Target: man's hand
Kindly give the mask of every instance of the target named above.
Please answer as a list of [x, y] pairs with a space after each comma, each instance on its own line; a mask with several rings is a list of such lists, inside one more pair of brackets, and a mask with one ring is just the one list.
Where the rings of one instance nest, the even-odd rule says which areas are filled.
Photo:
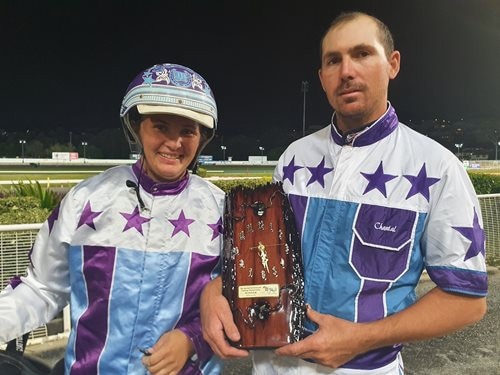
[[442, 336], [462, 328], [479, 320], [483, 317], [486, 311], [486, 299], [460, 295], [446, 292], [436, 287], [411, 306], [393, 315], [376, 321], [363, 323], [355, 323], [328, 315], [319, 313], [308, 307], [307, 315], [318, 327], [317, 331], [310, 336], [296, 343], [284, 346], [276, 350], [276, 354], [299, 357], [305, 359], [312, 359], [316, 362], [335, 369], [358, 355], [375, 349], [401, 343], [405, 343]]
[[310, 320], [317, 324], [318, 328], [313, 334], [298, 342], [281, 347], [275, 351], [277, 355], [282, 355], [298, 357], [305, 359], [311, 359], [318, 363], [332, 368], [336, 368], [347, 362], [362, 352], [362, 336], [358, 337], [362, 325], [317, 312], [308, 305], [307, 315]]
[[181, 331], [177, 329], [163, 334], [153, 347], [146, 352], [150, 353], [143, 356], [142, 362], [151, 374], [159, 375], [178, 374], [187, 361], [194, 353], [194, 348], [190, 339]]
[[249, 353], [245, 350], [238, 349], [230, 345], [227, 338], [235, 342], [240, 340], [240, 335], [236, 326], [233, 320], [232, 313], [228, 301], [222, 294], [222, 282], [220, 276], [207, 284], [202, 293], [200, 301], [200, 310], [203, 336], [216, 355], [223, 359], [247, 357]]

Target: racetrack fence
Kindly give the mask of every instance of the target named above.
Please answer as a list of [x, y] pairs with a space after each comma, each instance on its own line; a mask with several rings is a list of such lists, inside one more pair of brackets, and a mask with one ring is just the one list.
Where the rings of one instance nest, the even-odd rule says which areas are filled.
[[[0, 291], [6, 287], [10, 279], [17, 275], [25, 275], [29, 262], [29, 253], [35, 240], [35, 238], [42, 224], [34, 224], [0, 225]], [[37, 344], [66, 337], [68, 337], [70, 328], [69, 306], [67, 306], [62, 313], [50, 322], [39, 327], [31, 332], [29, 337], [28, 344]]]
[[[35, 239], [36, 235], [42, 224], [21, 224], [19, 225], [0, 225], [0, 290], [4, 289], [10, 279], [16, 275], [24, 275], [29, 263], [29, 259], [28, 255]], [[486, 234], [486, 259], [487, 263], [496, 265], [500, 264], [500, 194], [478, 195], [482, 212], [484, 229]], [[68, 336], [70, 327], [69, 310], [67, 306], [63, 313], [51, 322], [31, 332], [30, 337], [29, 344], [33, 344]]]
[[478, 195], [483, 219], [483, 224], [486, 236], [486, 259], [488, 264], [500, 265], [500, 194], [488, 194], [486, 195]]

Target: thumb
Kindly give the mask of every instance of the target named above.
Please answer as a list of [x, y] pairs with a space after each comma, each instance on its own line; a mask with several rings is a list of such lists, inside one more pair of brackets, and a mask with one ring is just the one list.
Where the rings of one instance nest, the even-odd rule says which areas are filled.
[[236, 325], [232, 321], [230, 322], [224, 322], [223, 326], [223, 330], [225, 333], [228, 339], [234, 342], [238, 342], [241, 338], [240, 334]]
[[235, 322], [233, 315], [230, 309], [228, 304], [226, 309], [218, 314], [219, 329], [223, 329], [222, 330], [230, 341], [236, 342], [240, 340], [241, 338], [240, 334]]
[[308, 318], [313, 322], [319, 325], [319, 324], [321, 320], [322, 314], [316, 311], [308, 304], [306, 313]]

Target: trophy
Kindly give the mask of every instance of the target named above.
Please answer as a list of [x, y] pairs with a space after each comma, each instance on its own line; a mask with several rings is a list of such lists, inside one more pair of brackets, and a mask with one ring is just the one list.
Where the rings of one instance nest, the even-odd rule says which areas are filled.
[[231, 342], [233, 346], [244, 349], [263, 349], [276, 348], [300, 340], [303, 336], [303, 324], [305, 317], [305, 306], [303, 298], [304, 286], [300, 246], [300, 239], [289, 202], [280, 182], [252, 188], [235, 187], [226, 195], [226, 209], [224, 217], [224, 243], [222, 276], [223, 280], [223, 294], [228, 300], [232, 310], [234, 320], [240, 332], [241, 340], [237, 342]]

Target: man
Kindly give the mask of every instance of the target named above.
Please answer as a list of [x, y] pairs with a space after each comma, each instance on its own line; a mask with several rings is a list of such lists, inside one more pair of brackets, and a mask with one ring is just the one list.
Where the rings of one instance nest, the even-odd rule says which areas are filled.
[[[487, 276], [484, 255], [485, 240], [479, 205], [472, 185], [458, 159], [442, 146], [399, 123], [395, 110], [388, 101], [388, 82], [397, 76], [400, 66], [400, 53], [394, 49], [391, 33], [381, 21], [362, 12], [341, 14], [329, 27], [322, 40], [320, 81], [334, 112], [331, 125], [291, 144], [279, 159], [274, 178], [281, 181], [290, 199], [301, 234], [308, 322], [307, 328], [314, 333], [300, 341], [272, 351], [257, 351], [253, 354], [254, 374], [400, 374], [404, 371], [400, 352], [402, 343], [444, 335], [480, 320], [486, 312]], [[220, 280], [215, 279], [202, 294], [202, 321], [204, 336], [216, 353], [223, 358], [244, 357], [248, 352], [231, 347], [225, 337], [237, 342], [239, 335], [229, 313], [228, 304], [220, 294]], [[415, 288], [424, 267], [437, 287], [416, 302]]]

